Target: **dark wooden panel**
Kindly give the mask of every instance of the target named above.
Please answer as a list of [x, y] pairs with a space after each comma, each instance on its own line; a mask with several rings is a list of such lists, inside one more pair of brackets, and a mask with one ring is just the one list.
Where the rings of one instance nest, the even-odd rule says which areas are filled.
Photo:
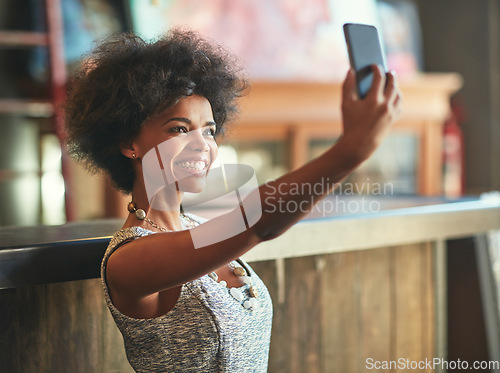
[[361, 347], [360, 342], [360, 316], [361, 312], [360, 301], [360, 290], [358, 281], [360, 274], [359, 253], [350, 252], [333, 255], [328, 255], [326, 259], [326, 265], [323, 271], [323, 298], [324, 310], [322, 321], [324, 330], [322, 338], [323, 342], [322, 348], [323, 352], [323, 372], [360, 372], [361, 364], [358, 355]]
[[126, 360], [121, 336], [109, 314], [103, 299], [100, 279], [0, 290], [0, 372], [15, 372], [86, 373], [133, 372]]
[[296, 372], [351, 372], [355, 373], [366, 370], [367, 358], [377, 361], [388, 361], [403, 358], [417, 362], [435, 357], [435, 301], [432, 244], [425, 243], [414, 245], [300, 258], [287, 259], [285, 269], [285, 302], [277, 302], [279, 292], [274, 261], [252, 263], [254, 268], [267, 284], [274, 301], [274, 316], [269, 371], [273, 373]]
[[45, 349], [39, 347], [48, 345], [47, 332], [47, 328], [45, 322], [47, 318], [45, 303], [46, 296], [45, 289], [37, 287], [28, 287], [20, 289], [12, 289], [0, 291], [0, 371], [7, 372], [39, 371], [39, 367], [46, 367], [49, 360]]
[[392, 307], [393, 301], [393, 296], [392, 292], [394, 280], [391, 271], [391, 262], [393, 250], [387, 248], [377, 250], [359, 253], [360, 271], [359, 285], [360, 291], [361, 326], [360, 341], [361, 348], [360, 353], [360, 371], [364, 371], [366, 364], [366, 359], [371, 358], [375, 358], [380, 361], [386, 361], [390, 360], [392, 352], [392, 343], [391, 339], [392, 325], [391, 323], [394, 316]]
[[[447, 273], [448, 291], [447, 295], [448, 309], [448, 360], [453, 361], [467, 361], [471, 367], [474, 361], [489, 361], [486, 330], [485, 325], [484, 312], [481, 297], [481, 290], [479, 281], [477, 260], [475, 252], [475, 242], [473, 238], [464, 238], [466, 239], [449, 240], [448, 245], [447, 257], [448, 269]], [[483, 369], [476, 372], [490, 372]]]
[[[395, 343], [394, 358], [403, 358], [416, 362], [423, 360], [424, 354], [422, 350], [422, 345], [426, 342], [427, 312], [427, 298], [429, 294], [425, 293], [426, 288], [424, 282], [425, 273], [422, 268], [425, 258], [425, 249], [418, 245], [410, 245], [403, 248], [393, 250], [394, 259], [392, 262], [394, 274], [394, 287], [395, 291], [394, 302], [394, 316], [395, 324], [394, 333]], [[427, 357], [432, 359], [432, 355]]]
[[436, 339], [438, 326], [436, 324], [438, 312], [437, 297], [438, 299], [437, 286], [446, 284], [439, 284], [436, 277], [433, 244], [429, 243], [424, 243], [421, 248], [422, 252], [421, 259], [421, 285], [422, 317], [423, 321], [421, 345], [422, 355], [431, 359], [437, 356], [438, 344]]
[[320, 372], [321, 334], [321, 314], [322, 309], [321, 286], [321, 278], [316, 268], [315, 257], [304, 257], [299, 260], [295, 259], [289, 259], [285, 260], [286, 296], [285, 302], [282, 307], [282, 317], [285, 322], [285, 333], [288, 337], [289, 344], [284, 344], [287, 353], [287, 368], [285, 372], [295, 373], [306, 372], [315, 373]]

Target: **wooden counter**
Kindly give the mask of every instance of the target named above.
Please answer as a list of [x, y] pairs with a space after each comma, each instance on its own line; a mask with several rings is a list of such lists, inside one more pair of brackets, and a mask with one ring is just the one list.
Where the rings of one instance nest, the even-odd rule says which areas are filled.
[[[387, 209], [374, 213], [319, 217], [301, 222], [285, 233], [277, 240], [262, 243], [244, 256], [247, 261], [256, 261], [342, 252], [355, 250], [370, 249], [379, 247], [403, 245], [472, 236], [500, 228], [500, 212], [497, 202], [485, 201], [467, 201], [454, 203], [425, 205], [393, 209]], [[405, 203], [403, 198], [399, 203]]]
[[[357, 372], [365, 370], [366, 358], [382, 361], [402, 357], [417, 361], [445, 356], [446, 340], [446, 287], [445, 240], [450, 238], [469, 237], [500, 228], [500, 202], [469, 200], [449, 202], [438, 199], [393, 198], [376, 200], [381, 211], [358, 214], [327, 214], [319, 210], [275, 240], [261, 244], [245, 255], [268, 286], [274, 302], [274, 319], [269, 372]], [[103, 302], [100, 280], [93, 278], [99, 274], [98, 266], [110, 235], [121, 224], [118, 220], [87, 223], [76, 223], [58, 227], [0, 228], [0, 267], [0, 325], [0, 371], [101, 372], [132, 372], [125, 360], [122, 340]]]

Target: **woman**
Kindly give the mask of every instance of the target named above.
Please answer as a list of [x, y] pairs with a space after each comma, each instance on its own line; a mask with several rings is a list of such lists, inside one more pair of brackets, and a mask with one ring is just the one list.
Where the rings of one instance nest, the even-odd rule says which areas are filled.
[[[272, 314], [272, 306], [267, 289], [250, 267], [238, 258], [260, 242], [277, 237], [305, 215], [304, 208], [290, 212], [257, 207], [246, 213], [258, 218], [244, 230], [227, 235], [228, 223], [241, 213], [240, 209], [205, 222], [195, 216], [182, 213], [181, 203], [184, 192], [196, 193], [204, 190], [207, 174], [217, 155], [216, 137], [236, 111], [235, 100], [245, 92], [247, 84], [234, 61], [224, 50], [204, 40], [191, 31], [175, 30], [156, 42], [147, 43], [132, 35], [118, 36], [100, 45], [73, 79], [69, 92], [67, 108], [68, 143], [73, 154], [93, 168], [105, 170], [117, 188], [131, 195], [130, 213], [121, 230], [112, 239], [102, 263], [102, 277], [106, 300], [117, 325], [123, 335], [128, 361], [137, 372], [265, 372], [267, 368]], [[343, 86], [343, 135], [328, 151], [304, 166], [260, 187], [250, 197], [266, 205], [279, 201], [285, 206], [292, 201], [310, 209], [374, 151], [399, 113], [400, 95], [394, 75], [390, 73], [386, 76], [374, 66], [374, 85], [365, 100], [355, 98], [354, 74], [349, 71]], [[148, 159], [157, 161], [166, 184], [159, 193], [151, 196]], [[315, 183], [329, 181], [328, 187], [312, 196], [286, 192], [288, 187]], [[156, 195], [161, 195], [162, 207], [155, 206]], [[192, 238], [208, 236], [212, 238], [205, 242]]]

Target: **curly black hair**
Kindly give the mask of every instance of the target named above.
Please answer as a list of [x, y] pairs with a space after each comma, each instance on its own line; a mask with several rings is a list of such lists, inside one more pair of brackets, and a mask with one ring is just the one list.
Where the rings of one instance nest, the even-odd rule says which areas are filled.
[[170, 31], [163, 37], [149, 43], [134, 34], [121, 34], [110, 37], [95, 48], [76, 71], [69, 82], [67, 101], [65, 106], [66, 140], [69, 152], [78, 160], [83, 161], [90, 170], [95, 172], [101, 170], [108, 173], [114, 186], [125, 193], [131, 193], [135, 176], [130, 160], [120, 152], [122, 146], [130, 143], [139, 132], [142, 124], [148, 119], [174, 105], [180, 99], [194, 94], [203, 96], [210, 102], [216, 124], [216, 135], [222, 132], [223, 127], [237, 112], [236, 99], [246, 93], [249, 85], [235, 57], [220, 46], [203, 38], [197, 32], [177, 28]]

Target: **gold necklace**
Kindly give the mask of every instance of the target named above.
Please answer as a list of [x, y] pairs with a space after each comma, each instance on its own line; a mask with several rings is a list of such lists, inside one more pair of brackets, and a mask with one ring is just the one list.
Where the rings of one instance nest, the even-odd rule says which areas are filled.
[[[161, 231], [162, 232], [170, 232], [172, 231], [159, 225], [146, 216], [146, 212], [142, 209], [138, 209], [136, 204], [130, 201], [127, 207], [127, 208], [130, 213], [134, 213], [137, 219], [146, 221], [149, 224], [153, 227]], [[183, 213], [181, 213], [181, 217], [186, 221], [189, 223], [190, 227], [194, 227], [199, 224], [195, 220], [188, 216]]]

